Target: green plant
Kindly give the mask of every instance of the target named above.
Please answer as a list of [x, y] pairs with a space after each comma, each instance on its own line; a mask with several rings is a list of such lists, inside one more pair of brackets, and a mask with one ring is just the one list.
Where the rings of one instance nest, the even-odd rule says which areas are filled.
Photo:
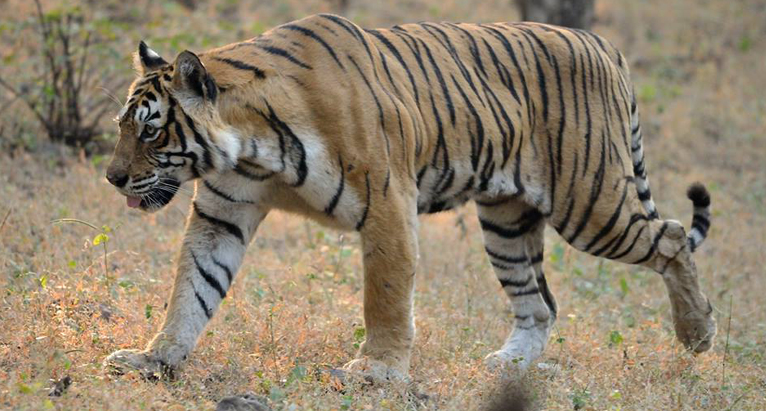
[[354, 331], [354, 343], [353, 345], [355, 349], [359, 349], [362, 342], [364, 341], [366, 333], [366, 329], [363, 327], [357, 327]]
[[112, 228], [107, 225], [102, 225], [100, 228], [88, 222], [79, 219], [71, 218], [61, 218], [61, 219], [52, 220], [54, 224], [65, 223], [75, 223], [84, 225], [93, 229], [99, 232], [92, 238], [92, 243], [95, 247], [101, 245], [103, 249], [104, 279], [108, 288], [111, 283], [111, 279], [109, 275], [108, 264], [108, 248], [109, 236], [108, 234], [112, 232]]

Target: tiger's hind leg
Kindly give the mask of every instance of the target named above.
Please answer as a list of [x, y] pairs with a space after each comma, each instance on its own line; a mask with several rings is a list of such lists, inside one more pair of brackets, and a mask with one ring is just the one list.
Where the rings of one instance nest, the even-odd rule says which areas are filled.
[[547, 343], [551, 327], [556, 317], [557, 307], [553, 296], [549, 289], [542, 270], [544, 219], [538, 211], [517, 200], [511, 200], [502, 204], [494, 205], [477, 204], [478, 213], [483, 232], [486, 252], [503, 289], [511, 300], [515, 318], [514, 329], [501, 349], [489, 355], [486, 360], [490, 368], [504, 368], [512, 365], [524, 370], [541, 355]]
[[611, 218], [600, 216], [584, 221], [582, 230], [573, 231], [559, 228], [560, 233], [574, 247], [593, 255], [631, 264], [642, 265], [659, 273], [662, 277], [668, 293], [676, 336], [687, 348], [697, 352], [704, 352], [711, 348], [717, 330], [712, 314], [713, 309], [707, 298], [700, 290], [696, 267], [692, 258], [692, 253], [705, 237], [709, 222], [709, 196], [702, 186], [696, 185], [691, 187], [688, 196], [694, 203], [694, 216], [691, 230], [688, 235], [680, 222], [673, 220], [664, 220], [645, 214], [638, 197], [629, 192], [626, 202], [619, 204], [604, 195], [599, 201], [602, 208], [615, 210]]

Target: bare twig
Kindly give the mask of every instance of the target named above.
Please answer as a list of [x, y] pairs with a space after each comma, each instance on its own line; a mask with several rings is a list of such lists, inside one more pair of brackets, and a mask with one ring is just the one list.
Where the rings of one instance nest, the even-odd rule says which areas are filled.
[[3, 229], [8, 218], [11, 213], [12, 209], [12, 207], [9, 207], [9, 208], [2, 220], [2, 222], [0, 222], [0, 231], [1, 233]]
[[56, 219], [51, 222], [55, 224], [60, 223], [77, 223], [82, 224], [94, 229], [95, 230], [100, 231], [100, 229], [94, 225], [85, 221], [79, 219], [71, 218], [63, 218], [59, 219]]
[[729, 411], [734, 409], [735, 405], [745, 398], [745, 397], [752, 389], [752, 385], [747, 387], [746, 387], [741, 394], [737, 397], [735, 399], [732, 403], [727, 409], [726, 411]]
[[722, 378], [721, 385], [724, 386], [725, 384], [726, 357], [728, 352], [731, 323], [732, 309], [733, 301], [731, 293], [730, 295], [730, 299], [727, 330], [725, 349], [724, 354], [722, 360]]
[[24, 102], [37, 118], [46, 130], [50, 128], [48, 122], [41, 112], [37, 110], [36, 106], [36, 102], [34, 102], [25, 98], [26, 93], [22, 93], [18, 91], [1, 77], [0, 78], [0, 85], [2, 86], [14, 95], [14, 97], [20, 99]]

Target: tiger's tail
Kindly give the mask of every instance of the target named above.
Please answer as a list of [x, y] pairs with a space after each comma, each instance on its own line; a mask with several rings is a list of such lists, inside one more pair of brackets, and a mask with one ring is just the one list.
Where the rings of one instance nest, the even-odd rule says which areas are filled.
[[650, 219], [658, 219], [659, 215], [652, 199], [645, 164], [642, 136], [642, 132], [639, 120], [639, 116], [635, 94], [634, 92], [631, 103], [631, 150], [634, 175], [638, 196], [642, 203]]
[[702, 243], [706, 237], [710, 224], [710, 195], [704, 186], [700, 183], [694, 183], [687, 189], [687, 196], [693, 203], [694, 208], [691, 229], [687, 236], [687, 243], [691, 252], [694, 252]]
[[[631, 104], [631, 148], [634, 176], [638, 195], [650, 219], [660, 218], [652, 198], [645, 166], [642, 135], [637, 106], [634, 92]], [[687, 235], [687, 245], [692, 253], [705, 241], [710, 224], [710, 195], [704, 186], [700, 183], [694, 183], [687, 189], [687, 197], [693, 202], [693, 215], [691, 229]]]

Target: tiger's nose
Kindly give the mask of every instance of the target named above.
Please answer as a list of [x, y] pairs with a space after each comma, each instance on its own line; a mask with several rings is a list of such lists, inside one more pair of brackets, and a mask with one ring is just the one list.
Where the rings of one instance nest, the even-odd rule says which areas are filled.
[[121, 188], [125, 186], [129, 179], [127, 173], [113, 172], [115, 173], [107, 173], [107, 180], [116, 187]]

